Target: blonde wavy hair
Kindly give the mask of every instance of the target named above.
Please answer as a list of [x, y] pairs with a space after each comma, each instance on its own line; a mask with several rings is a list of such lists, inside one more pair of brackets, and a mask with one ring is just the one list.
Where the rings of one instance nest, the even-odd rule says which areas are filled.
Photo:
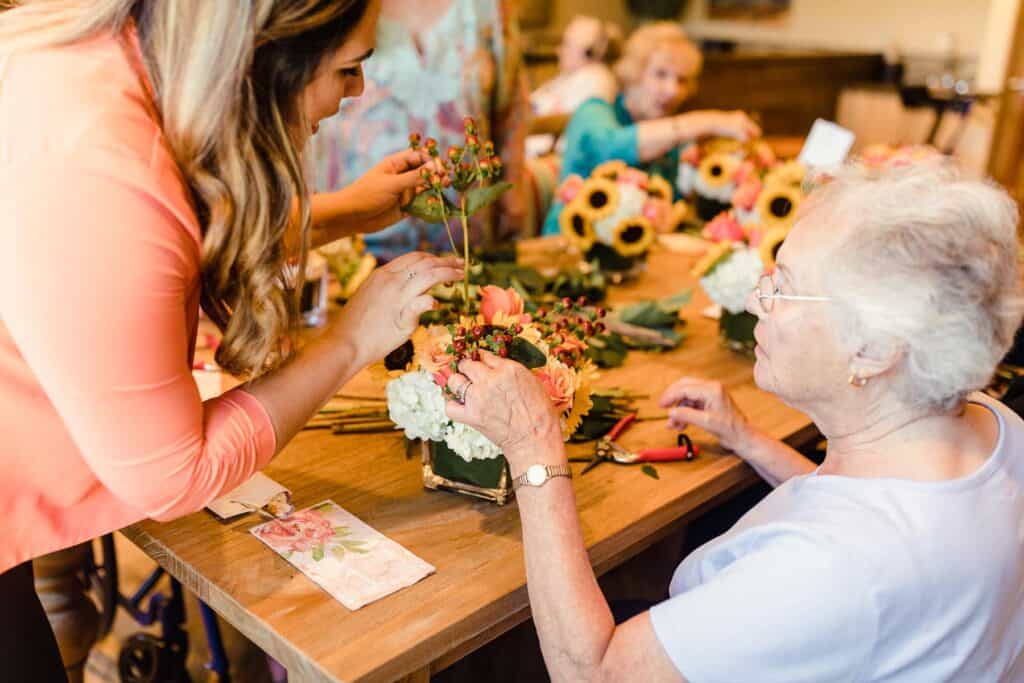
[[[310, 217], [300, 146], [308, 126], [298, 98], [325, 58], [338, 48], [364, 15], [369, 0], [0, 0], [0, 55], [79, 41], [107, 31], [123, 36], [130, 25], [135, 24], [166, 143], [189, 185], [203, 234], [201, 307], [225, 334], [215, 359], [228, 371], [243, 376], [257, 376], [285, 358], [299, 321], [296, 289], [304, 272]], [[301, 238], [297, 253], [287, 253], [285, 240], [297, 199]], [[298, 258], [298, 282], [287, 282], [283, 275], [288, 258]]]
[[625, 42], [621, 56], [614, 66], [615, 74], [624, 86], [632, 85], [640, 80], [652, 55], [672, 44], [680, 45], [690, 52], [697, 65], [698, 74], [703, 66], [703, 56], [699, 49], [690, 41], [685, 32], [676, 22], [654, 22], [643, 26], [634, 31]]

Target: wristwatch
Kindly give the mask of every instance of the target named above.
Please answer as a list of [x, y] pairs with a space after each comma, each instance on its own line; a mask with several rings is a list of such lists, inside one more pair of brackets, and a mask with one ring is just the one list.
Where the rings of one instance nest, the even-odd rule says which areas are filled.
[[513, 480], [513, 491], [517, 490], [523, 486], [529, 486], [540, 487], [553, 477], [563, 477], [572, 478], [571, 470], [568, 464], [556, 465], [550, 465], [534, 464], [527, 468], [525, 472]]

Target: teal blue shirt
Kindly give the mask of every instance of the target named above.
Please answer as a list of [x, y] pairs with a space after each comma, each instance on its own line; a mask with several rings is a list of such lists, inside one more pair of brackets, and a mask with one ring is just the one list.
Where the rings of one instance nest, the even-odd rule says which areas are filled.
[[[674, 188], [678, 170], [679, 152], [676, 148], [664, 156], [646, 164], [638, 163], [638, 150], [637, 126], [625, 106], [621, 93], [612, 104], [598, 98], [592, 98], [583, 103], [571, 118], [565, 133], [566, 146], [561, 168], [559, 183], [573, 173], [586, 179], [598, 165], [608, 160], [622, 160], [628, 165], [665, 178]], [[544, 235], [559, 234], [558, 218], [564, 204], [555, 199], [547, 215], [543, 230]]]

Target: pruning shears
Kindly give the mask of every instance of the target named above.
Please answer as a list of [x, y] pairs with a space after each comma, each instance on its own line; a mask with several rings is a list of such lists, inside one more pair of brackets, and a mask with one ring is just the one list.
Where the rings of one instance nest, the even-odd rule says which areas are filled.
[[589, 463], [583, 468], [581, 474], [585, 474], [603, 462], [609, 461], [618, 464], [627, 464], [692, 460], [699, 452], [699, 447], [685, 434], [678, 434], [676, 447], [643, 449], [635, 452], [629, 450], [616, 443], [615, 439], [631, 424], [637, 419], [637, 413], [632, 413], [620, 419], [605, 436], [599, 439], [593, 455], [586, 457], [571, 457], [569, 461]]

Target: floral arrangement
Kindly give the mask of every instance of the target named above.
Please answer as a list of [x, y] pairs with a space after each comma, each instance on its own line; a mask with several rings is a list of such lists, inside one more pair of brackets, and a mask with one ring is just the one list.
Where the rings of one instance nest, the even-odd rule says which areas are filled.
[[427, 222], [440, 223], [445, 226], [453, 253], [459, 252], [449, 221], [458, 217], [462, 230], [462, 241], [465, 272], [463, 283], [462, 302], [468, 307], [471, 299], [469, 285], [470, 262], [469, 253], [469, 217], [491, 204], [512, 187], [512, 183], [500, 182], [503, 166], [492, 141], [481, 139], [473, 119], [467, 116], [464, 120], [465, 146], [451, 145], [443, 158], [435, 138], [427, 138], [424, 142], [420, 133], [412, 133], [409, 138], [409, 147], [414, 150], [423, 148], [434, 161], [421, 169], [423, 183], [418, 186], [416, 197], [402, 210]]
[[616, 260], [609, 256], [619, 256], [618, 263], [627, 267], [632, 264], [632, 260], [643, 256], [653, 242], [656, 233], [670, 230], [681, 221], [688, 208], [684, 202], [674, 206], [672, 186], [663, 178], [629, 167], [623, 161], [609, 161], [597, 167], [587, 180], [575, 174], [569, 176], [558, 189], [556, 196], [566, 204], [559, 217], [562, 233], [590, 258], [596, 258], [607, 268], [616, 270]]
[[501, 457], [499, 449], [481, 434], [468, 426], [450, 421], [444, 413], [448, 379], [463, 358], [479, 359], [483, 350], [517, 361], [530, 369], [545, 388], [552, 403], [561, 415], [563, 434], [566, 440], [579, 428], [583, 418], [592, 408], [591, 383], [594, 367], [586, 352], [589, 338], [604, 331], [605, 310], [589, 306], [584, 298], [556, 302], [550, 310], [538, 309], [534, 315], [525, 313], [525, 301], [515, 289], [487, 285], [479, 289], [479, 312], [473, 316], [464, 316], [459, 324], [426, 326], [417, 329], [403, 357], [390, 359], [386, 391], [390, 419], [410, 438], [445, 443], [449, 449], [466, 461]]
[[941, 160], [947, 158], [937, 149], [928, 145], [902, 145], [896, 146], [885, 144], [875, 144], [864, 148], [853, 160], [853, 164], [862, 170], [869, 173], [926, 162]]
[[759, 224], [769, 229], [791, 226], [804, 193], [802, 187], [805, 177], [805, 168], [797, 161], [780, 161], [768, 145], [761, 140], [746, 144], [726, 139], [713, 139], [703, 143], [690, 145], [681, 152], [677, 180], [677, 188], [682, 196], [691, 198], [694, 206], [693, 217], [700, 222], [708, 222], [723, 212], [733, 210], [742, 225]]

